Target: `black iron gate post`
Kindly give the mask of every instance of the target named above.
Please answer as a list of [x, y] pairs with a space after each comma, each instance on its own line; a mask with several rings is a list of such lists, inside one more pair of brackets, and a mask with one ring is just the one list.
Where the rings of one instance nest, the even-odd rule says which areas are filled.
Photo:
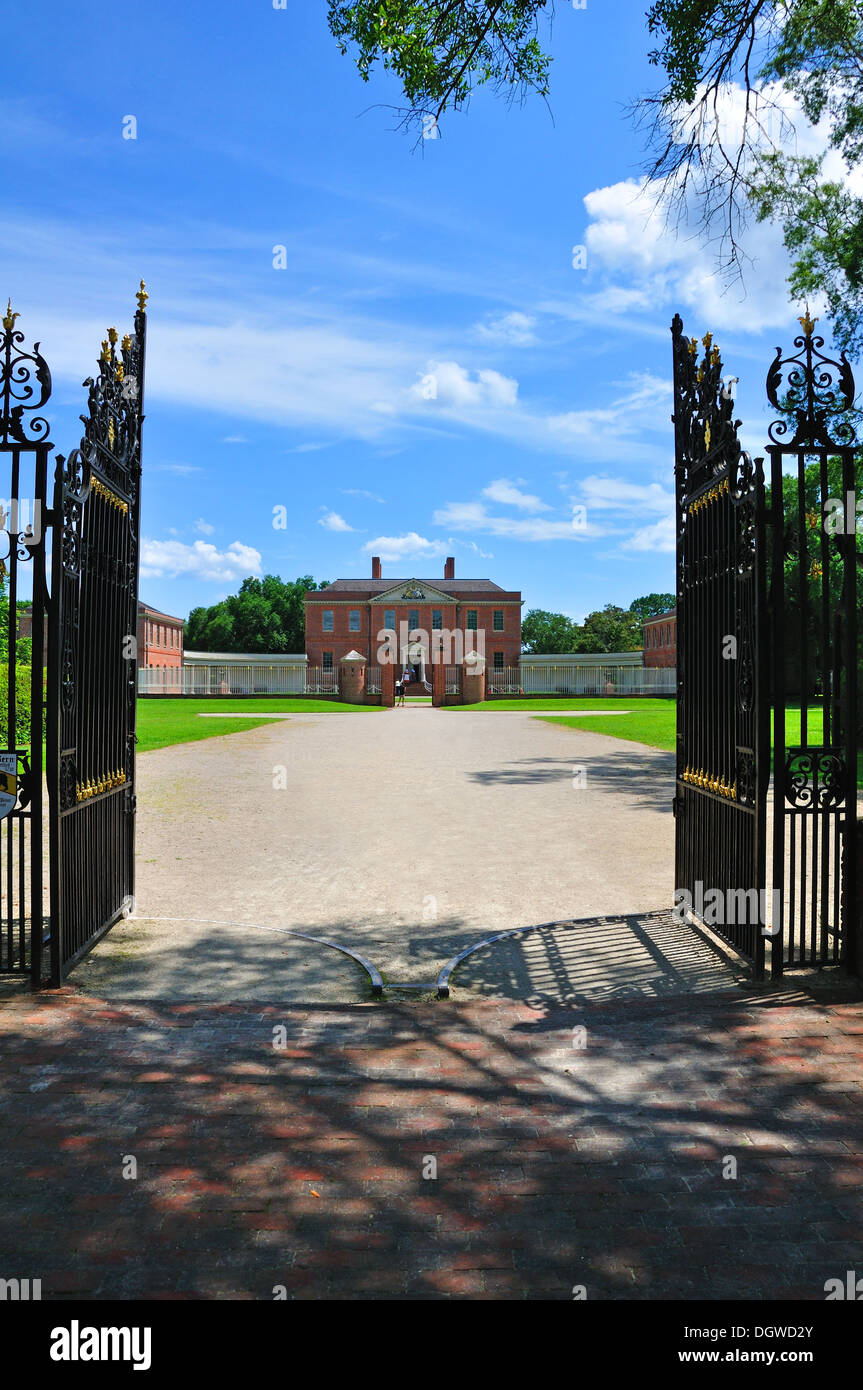
[[679, 315], [672, 324], [673, 343], [677, 565], [677, 754], [675, 810], [675, 885], [678, 904], [688, 903], [688, 915], [713, 929], [752, 962], [757, 979], [763, 975], [765, 954], [766, 812], [768, 765], [764, 664], [761, 660], [764, 578], [764, 508], [762, 459], [753, 460], [740, 448], [730, 388], [723, 380], [721, 356], [709, 333], [702, 339], [704, 354], [700, 363], [697, 339], [685, 339]]
[[[858, 652], [856, 449], [849, 413], [854, 401], [854, 378], [844, 352], [838, 362], [823, 355], [824, 338], [814, 335], [815, 319], [800, 318], [803, 333], [794, 340], [795, 354], [784, 358], [779, 348], [767, 376], [767, 396], [782, 416], [770, 426], [772, 560], [770, 598], [773, 621], [774, 786], [773, 886], [781, 908], [783, 949], [777, 953], [777, 974], [785, 964], [823, 966], [843, 961], [850, 971], [858, 972], [856, 917], [857, 902]], [[794, 719], [796, 737], [789, 739], [789, 721]]]
[[86, 381], [90, 393], [81, 444], [66, 459], [59, 455], [55, 477], [51, 623], [49, 637], [48, 731], [47, 736], [51, 854], [51, 982], [56, 986], [112, 925], [134, 908], [135, 742], [137, 687], [137, 622], [140, 510], [141, 437], [147, 294], [142, 280], [133, 332], [122, 337], [112, 328], [102, 345], [97, 376]]
[[[2, 883], [2, 910], [0, 914], [0, 974], [30, 975], [34, 984], [39, 984], [44, 930], [42, 841], [43, 725], [44, 674], [43, 661], [46, 602], [45, 532], [49, 519], [46, 496], [48, 456], [54, 445], [48, 442], [49, 424], [41, 412], [51, 396], [51, 374], [36, 342], [30, 353], [23, 348], [24, 334], [16, 328], [17, 315], [8, 303], [0, 339], [0, 451], [10, 491], [2, 503], [3, 519], [0, 523], [9, 543], [1, 562], [3, 579], [9, 578], [5, 710], [6, 727], [4, 767], [2, 780], [5, 823], [0, 820], [0, 879]], [[17, 677], [21, 647], [19, 635], [20, 566], [30, 564], [32, 599], [30, 611], [32, 653], [27, 736], [19, 737], [20, 715]], [[27, 516], [32, 499], [33, 515]]]

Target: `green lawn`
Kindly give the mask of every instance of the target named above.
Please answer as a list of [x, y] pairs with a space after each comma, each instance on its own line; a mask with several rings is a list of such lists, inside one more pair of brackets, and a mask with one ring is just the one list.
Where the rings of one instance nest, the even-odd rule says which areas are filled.
[[199, 718], [201, 714], [307, 713], [374, 712], [381, 706], [361, 706], [310, 698], [273, 697], [256, 699], [139, 699], [137, 707], [137, 753], [172, 745], [230, 734], [277, 722], [269, 719], [241, 718]]
[[[574, 708], [590, 710], [609, 707], [609, 715], [586, 715], [538, 716], [542, 721], [645, 744], [658, 749], [673, 751], [676, 745], [676, 701], [669, 699], [639, 699], [628, 702], [616, 699], [605, 702], [600, 697], [593, 700], [574, 700], [568, 703]], [[551, 702], [542, 701], [544, 707], [551, 707]], [[621, 712], [611, 713], [616, 708]]]
[[[568, 715], [557, 717], [539, 716], [543, 721], [628, 740], [640, 742], [652, 747], [673, 752], [676, 746], [676, 704], [675, 700], [641, 699], [627, 704], [625, 700], [609, 701], [609, 708], [616, 704], [629, 711], [625, 714], [591, 717]], [[786, 746], [792, 746], [800, 741], [800, 707], [787, 707], [786, 712]], [[814, 721], [820, 717], [820, 708], [811, 705], [809, 713], [809, 735], [811, 740], [817, 726]], [[584, 701], [580, 703], [586, 708], [598, 708], [597, 702]]]
[[638, 699], [628, 703], [624, 697], [609, 697], [599, 695], [590, 697], [521, 698], [499, 699], [472, 704], [441, 706], [449, 712], [478, 711], [482, 712], [556, 710], [560, 711], [597, 710], [607, 707], [627, 710], [635, 704], [654, 706], [667, 706], [673, 710], [676, 702], [673, 698], [664, 699]]
[[[676, 744], [676, 700], [667, 698], [638, 698], [627, 701], [625, 697], [611, 698], [597, 696], [547, 699], [514, 698], [509, 700], [497, 700], [469, 705], [444, 707], [450, 710], [497, 711], [538, 711], [567, 710], [565, 714], [554, 716], [543, 713], [537, 716], [543, 721], [631, 741], [636, 741], [661, 750], [674, 751]], [[793, 745], [800, 741], [800, 712], [798, 707], [788, 707], [786, 714], [786, 744]], [[810, 740], [821, 709], [813, 704], [810, 708]], [[609, 714], [578, 714], [578, 710], [595, 711], [608, 708]]]

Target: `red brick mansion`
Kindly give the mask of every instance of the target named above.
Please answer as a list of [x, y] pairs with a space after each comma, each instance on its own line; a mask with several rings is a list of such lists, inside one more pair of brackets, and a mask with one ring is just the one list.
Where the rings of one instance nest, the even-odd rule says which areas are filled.
[[371, 578], [338, 579], [322, 590], [307, 591], [305, 598], [306, 655], [310, 666], [337, 670], [343, 657], [356, 650], [372, 667], [394, 664], [400, 677], [405, 670], [412, 682], [429, 688], [433, 665], [460, 666], [471, 651], [483, 654], [488, 672], [518, 666], [521, 647], [521, 591], [505, 591], [488, 579], [455, 580], [455, 558], [446, 559], [443, 579], [382, 578], [380, 558], [374, 557]]

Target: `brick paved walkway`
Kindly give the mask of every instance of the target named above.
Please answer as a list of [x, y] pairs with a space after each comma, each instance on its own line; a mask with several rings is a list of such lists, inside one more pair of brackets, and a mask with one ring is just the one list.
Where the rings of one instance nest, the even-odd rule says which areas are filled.
[[[863, 1004], [823, 1005], [793, 996], [711, 996], [546, 1010], [510, 1001], [308, 1008], [140, 1004], [112, 1006], [68, 989], [53, 997], [15, 996], [0, 1009], [0, 1125], [4, 1138], [1, 1275], [43, 1279], [43, 1297], [270, 1297], [278, 1284], [292, 1297], [570, 1297], [581, 1283], [592, 1299], [824, 1299], [823, 1281], [863, 1267]], [[138, 1161], [138, 1179], [123, 1180], [122, 1165], [129, 1154]], [[422, 1178], [425, 1155], [437, 1159], [437, 1180]], [[737, 1180], [722, 1178], [726, 1155], [737, 1160]], [[285, 1026], [285, 1050], [273, 1048], [273, 1028]], [[587, 1028], [586, 1047], [574, 1047], [573, 1027]]]

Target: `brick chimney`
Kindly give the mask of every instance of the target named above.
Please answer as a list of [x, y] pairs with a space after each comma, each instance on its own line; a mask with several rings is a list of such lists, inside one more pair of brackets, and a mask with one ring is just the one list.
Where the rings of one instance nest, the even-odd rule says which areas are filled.
[[445, 564], [444, 580], [454, 580], [455, 576], [455, 557], [447, 557]]
[[382, 577], [381, 572], [381, 561], [379, 557], [372, 557], [372, 579], [379, 579]]

